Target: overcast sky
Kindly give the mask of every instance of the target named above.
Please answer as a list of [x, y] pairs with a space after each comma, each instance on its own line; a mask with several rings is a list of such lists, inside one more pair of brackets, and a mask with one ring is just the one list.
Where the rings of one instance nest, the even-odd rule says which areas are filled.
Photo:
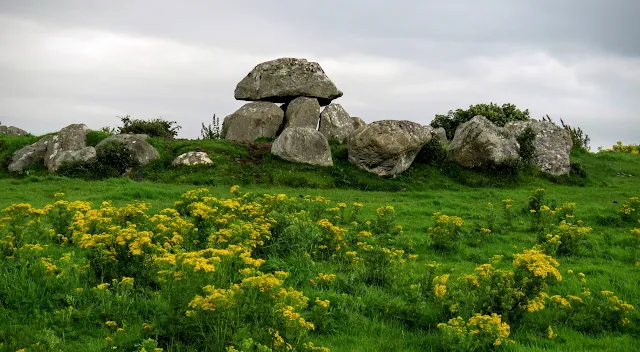
[[198, 138], [202, 121], [210, 124], [213, 113], [222, 118], [243, 105], [233, 95], [236, 84], [258, 63], [281, 57], [300, 57], [319, 62], [331, 80], [345, 93], [337, 101], [351, 114], [369, 122], [382, 119], [409, 120], [428, 125], [436, 114], [482, 102], [511, 103], [530, 110], [535, 119], [547, 114], [553, 118], [581, 128], [592, 137], [592, 151], [599, 145], [610, 146], [618, 140], [640, 144], [640, 26], [636, 20], [640, 10], [640, 0], [413, 0], [294, 1], [160, 0], [22, 0], [0, 1], [0, 122], [4, 125], [15, 125], [36, 135], [56, 131], [70, 123], [85, 123], [92, 129], [121, 125], [117, 116], [128, 115], [145, 119], [160, 117], [179, 122], [179, 137]]

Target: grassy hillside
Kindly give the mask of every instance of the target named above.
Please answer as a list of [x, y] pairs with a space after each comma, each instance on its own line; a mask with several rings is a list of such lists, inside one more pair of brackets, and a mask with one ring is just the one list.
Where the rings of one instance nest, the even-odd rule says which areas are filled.
[[[22, 176], [6, 175], [0, 179], [0, 254], [0, 351], [47, 351], [154, 350], [176, 351], [233, 349], [244, 351], [287, 350], [287, 343], [297, 350], [312, 350], [322, 345], [333, 351], [555, 350], [634, 351], [639, 344], [640, 242], [637, 201], [640, 170], [639, 156], [620, 153], [573, 153], [572, 160], [586, 175], [550, 179], [528, 171], [519, 174], [483, 173], [445, 165], [418, 164], [396, 179], [379, 179], [347, 164], [343, 147], [332, 148], [338, 161], [333, 169], [290, 164], [270, 156], [261, 145], [238, 145], [224, 141], [151, 141], [161, 152], [162, 159], [146, 168], [142, 183], [126, 178], [93, 181], [48, 175], [39, 167]], [[172, 157], [197, 146], [208, 151], [215, 163], [212, 168], [170, 168]], [[2, 148], [19, 148], [16, 138]], [[230, 184], [242, 186], [230, 194]], [[209, 191], [193, 191], [205, 186]]]
[[[143, 171], [143, 178], [150, 181], [166, 183], [214, 186], [247, 185], [260, 185], [281, 187], [330, 189], [330, 188], [353, 189], [372, 191], [403, 191], [450, 188], [455, 189], [463, 186], [478, 187], [514, 187], [547, 181], [564, 184], [583, 184], [587, 181], [580, 173], [582, 169], [582, 160], [580, 155], [572, 156], [575, 163], [571, 176], [555, 177], [549, 178], [530, 170], [516, 172], [508, 169], [488, 171], [468, 170], [454, 163], [442, 160], [444, 151], [433, 148], [435, 158], [427, 153], [420, 154], [409, 170], [393, 178], [382, 178], [363, 171], [348, 162], [346, 145], [331, 144], [334, 163], [334, 167], [322, 167], [293, 163], [281, 160], [270, 153], [270, 143], [263, 142], [245, 143], [236, 143], [224, 140], [175, 140], [150, 137], [149, 141], [160, 153], [161, 157], [147, 165]], [[0, 173], [0, 177], [17, 177], [7, 173], [6, 168], [13, 153], [20, 148], [37, 140], [39, 137], [24, 137], [0, 138]], [[209, 166], [177, 167], [171, 166], [171, 162], [180, 154], [195, 150], [199, 148], [208, 153], [214, 164]], [[67, 176], [88, 179], [100, 179], [104, 175], [88, 173], [85, 167], [71, 167], [60, 171]], [[91, 130], [87, 136], [88, 145], [95, 145], [109, 134]], [[26, 171], [28, 175], [45, 176], [47, 172], [43, 165], [35, 165]]]

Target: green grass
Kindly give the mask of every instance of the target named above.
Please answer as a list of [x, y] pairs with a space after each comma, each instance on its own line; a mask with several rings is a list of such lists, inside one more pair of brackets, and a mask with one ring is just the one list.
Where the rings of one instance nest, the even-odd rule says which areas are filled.
[[[284, 270], [291, 272], [289, 283], [311, 298], [329, 299], [337, 314], [328, 331], [310, 332], [307, 340], [335, 351], [438, 351], [447, 349], [435, 325], [448, 319], [446, 311], [432, 300], [413, 301], [403, 294], [403, 285], [421, 280], [429, 263], [439, 263], [438, 273], [456, 276], [472, 272], [476, 266], [489, 262], [494, 255], [510, 256], [536, 244], [538, 235], [531, 227], [531, 215], [524, 210], [529, 197], [538, 188], [545, 188], [545, 201], [550, 204], [576, 203], [575, 216], [593, 229], [576, 254], [557, 257], [564, 280], [554, 287], [555, 293], [574, 294], [581, 286], [566, 273], [568, 269], [586, 274], [591, 291], [609, 290], [636, 307], [640, 307], [640, 269], [636, 264], [640, 254], [630, 230], [640, 224], [621, 221], [617, 211], [628, 198], [639, 195], [640, 159], [636, 156], [619, 153], [574, 153], [571, 160], [586, 169], [587, 177], [547, 178], [531, 173], [523, 173], [517, 177], [466, 170], [447, 164], [439, 166], [417, 165], [395, 179], [381, 179], [357, 169], [346, 162], [344, 149], [336, 146], [333, 151], [338, 163], [332, 168], [320, 168], [289, 163], [279, 160], [255, 146], [239, 145], [224, 141], [166, 141], [153, 139], [152, 144], [161, 151], [162, 158], [145, 169], [144, 181], [138, 182], [125, 178], [91, 181], [51, 176], [38, 169], [24, 176], [5, 175], [0, 180], [0, 210], [14, 203], [29, 203], [38, 208], [52, 203], [54, 192], [65, 192], [65, 199], [89, 201], [98, 206], [103, 200], [112, 200], [114, 205], [123, 206], [135, 200], [149, 201], [152, 206], [150, 214], [170, 206], [187, 191], [206, 186], [215, 197], [229, 197], [229, 185], [241, 184], [243, 192], [276, 194], [280, 192], [299, 199], [301, 195], [322, 196], [335, 202], [364, 202], [361, 218], [375, 218], [377, 208], [393, 204], [397, 223], [403, 227], [403, 233], [389, 238], [389, 245], [419, 255], [417, 262], [408, 264], [390, 287], [360, 280], [337, 262], [319, 261], [309, 268], [297, 253], [280, 252], [267, 258], [263, 271]], [[54, 312], [68, 306], [67, 287], [38, 286], [32, 268], [11, 266], [4, 257], [0, 285], [11, 285], [11, 290], [24, 293], [7, 301], [7, 286], [1, 288], [0, 299], [0, 352], [9, 347], [39, 350], [101, 350], [105, 348], [104, 327], [96, 326], [97, 313], [88, 308], [67, 326], [55, 326]], [[511, 336], [517, 343], [504, 349], [518, 351], [635, 351], [640, 343], [637, 310], [630, 316], [632, 323], [629, 328], [590, 330], [579, 326], [552, 307], [538, 314], [531, 314], [512, 326]], [[154, 316], [152, 309], [163, 310], [169, 302], [146, 291], [138, 291], [132, 298], [135, 302], [121, 314], [135, 325], [152, 316], [167, 335], [153, 336], [165, 350], [188, 350], [188, 344], [169, 338], [171, 319]], [[464, 218], [463, 237], [456, 250], [449, 252], [432, 248], [427, 234], [435, 211]], [[168, 166], [175, 155], [192, 150], [197, 146], [209, 151], [215, 166], [174, 169]], [[340, 283], [325, 290], [308, 285], [306, 276], [319, 271], [339, 273]], [[484, 236], [477, 230], [487, 226], [490, 213], [489, 202], [493, 204], [497, 222], [496, 231]], [[139, 336], [132, 332], [119, 350], [138, 350]], [[503, 199], [513, 199], [512, 220], [509, 227], [501, 207]], [[46, 249], [48, 255], [58, 258], [66, 249], [53, 246]], [[550, 324], [559, 336], [553, 340], [545, 339], [546, 329]], [[77, 308], [92, 306], [89, 301], [73, 302]], [[76, 284], [89, 288], [89, 280], [80, 278]], [[32, 242], [45, 241], [43, 235], [33, 235]], [[20, 143], [14, 140], [8, 144], [15, 150]], [[85, 252], [75, 250], [80, 257]], [[208, 346], [214, 351], [220, 346]]]

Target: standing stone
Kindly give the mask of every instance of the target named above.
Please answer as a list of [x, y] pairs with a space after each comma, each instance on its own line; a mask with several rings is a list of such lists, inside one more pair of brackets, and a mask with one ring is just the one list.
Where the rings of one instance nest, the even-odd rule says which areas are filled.
[[61, 164], [60, 161], [60, 156], [63, 151], [67, 151], [72, 152], [77, 151], [86, 147], [86, 135], [89, 128], [84, 124], [72, 124], [60, 130], [58, 134], [53, 136], [53, 140], [49, 144], [44, 158], [44, 162], [49, 171], [54, 172], [58, 169]]
[[212, 164], [213, 162], [209, 157], [209, 156], [206, 152], [196, 151], [188, 152], [180, 155], [173, 160], [172, 164], [173, 166], [184, 165], [201, 165]]
[[251, 142], [258, 138], [275, 138], [283, 123], [284, 117], [284, 111], [274, 103], [266, 102], [252, 102], [246, 104], [232, 114], [226, 117], [223, 122], [221, 134], [222, 138], [229, 140]]
[[317, 129], [320, 116], [320, 106], [317, 99], [305, 97], [296, 98], [286, 105], [285, 116], [285, 128], [292, 127], [303, 127]]
[[13, 126], [6, 126], [0, 125], [0, 136], [23, 136], [28, 135], [28, 132], [17, 127]]
[[161, 154], [149, 143], [145, 140], [149, 137], [144, 134], [119, 134], [107, 137], [97, 144], [95, 148], [98, 152], [108, 144], [113, 142], [123, 144], [130, 154], [135, 163], [141, 166], [147, 165], [150, 161], [159, 159]]
[[296, 58], [280, 58], [258, 64], [248, 75], [237, 84], [234, 94], [236, 100], [256, 101], [260, 100], [278, 103], [286, 103], [297, 97], [303, 96], [317, 98], [321, 106], [329, 104], [332, 100], [341, 97], [343, 94], [327, 76], [318, 63]]
[[279, 137], [273, 142], [272, 146], [271, 153], [281, 158], [292, 162], [303, 163], [322, 166], [331, 166], [333, 165], [330, 147], [327, 140], [321, 133], [314, 129], [301, 127], [290, 127], [285, 129]]
[[394, 176], [408, 169], [423, 146], [432, 139], [432, 128], [408, 121], [383, 120], [373, 122], [360, 129], [353, 134], [348, 146], [348, 157], [350, 162], [365, 170], [381, 176]]
[[329, 140], [335, 140], [341, 143], [347, 142], [350, 134], [354, 131], [354, 121], [340, 104], [330, 104], [324, 108], [320, 116], [320, 120], [319, 131]]
[[52, 142], [54, 135], [49, 135], [42, 138], [36, 142], [30, 145], [28, 145], [15, 152], [12, 157], [10, 164], [8, 166], [8, 170], [12, 172], [23, 172], [25, 168], [39, 162], [43, 161], [49, 145]]
[[521, 136], [528, 126], [536, 135], [534, 142], [534, 153], [532, 162], [540, 171], [554, 175], [561, 175], [570, 173], [570, 154], [573, 144], [569, 131], [548, 121], [528, 120], [507, 123], [504, 128], [504, 132], [516, 138]]
[[482, 168], [492, 165], [499, 165], [514, 160], [519, 160], [519, 145], [515, 137], [505, 135], [502, 129], [493, 124], [492, 122], [483, 116], [478, 115], [457, 127], [455, 134], [447, 149], [447, 158], [456, 161], [461, 165], [468, 168]]

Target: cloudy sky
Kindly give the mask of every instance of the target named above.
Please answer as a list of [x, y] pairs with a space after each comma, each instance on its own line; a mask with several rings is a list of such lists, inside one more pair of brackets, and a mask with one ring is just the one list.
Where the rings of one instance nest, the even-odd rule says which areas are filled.
[[160, 0], [24, 0], [0, 1], [0, 122], [40, 134], [55, 131], [71, 123], [85, 123], [91, 128], [120, 125], [119, 116], [129, 115], [145, 119], [160, 117], [177, 122], [181, 127], [179, 137], [198, 138], [202, 122], [209, 123], [213, 114], [223, 118], [244, 104], [233, 97], [236, 84], [258, 63], [280, 57], [302, 57], [317, 62], [345, 95], [337, 100], [351, 114], [370, 122], [383, 119], [408, 120], [428, 124], [436, 114], [482, 102], [513, 103], [539, 118], [545, 114], [582, 128], [592, 138], [592, 150], [600, 145], [609, 146], [618, 140], [640, 144], [640, 27], [637, 23], [640, 0], [413, 0], [294, 1]]

